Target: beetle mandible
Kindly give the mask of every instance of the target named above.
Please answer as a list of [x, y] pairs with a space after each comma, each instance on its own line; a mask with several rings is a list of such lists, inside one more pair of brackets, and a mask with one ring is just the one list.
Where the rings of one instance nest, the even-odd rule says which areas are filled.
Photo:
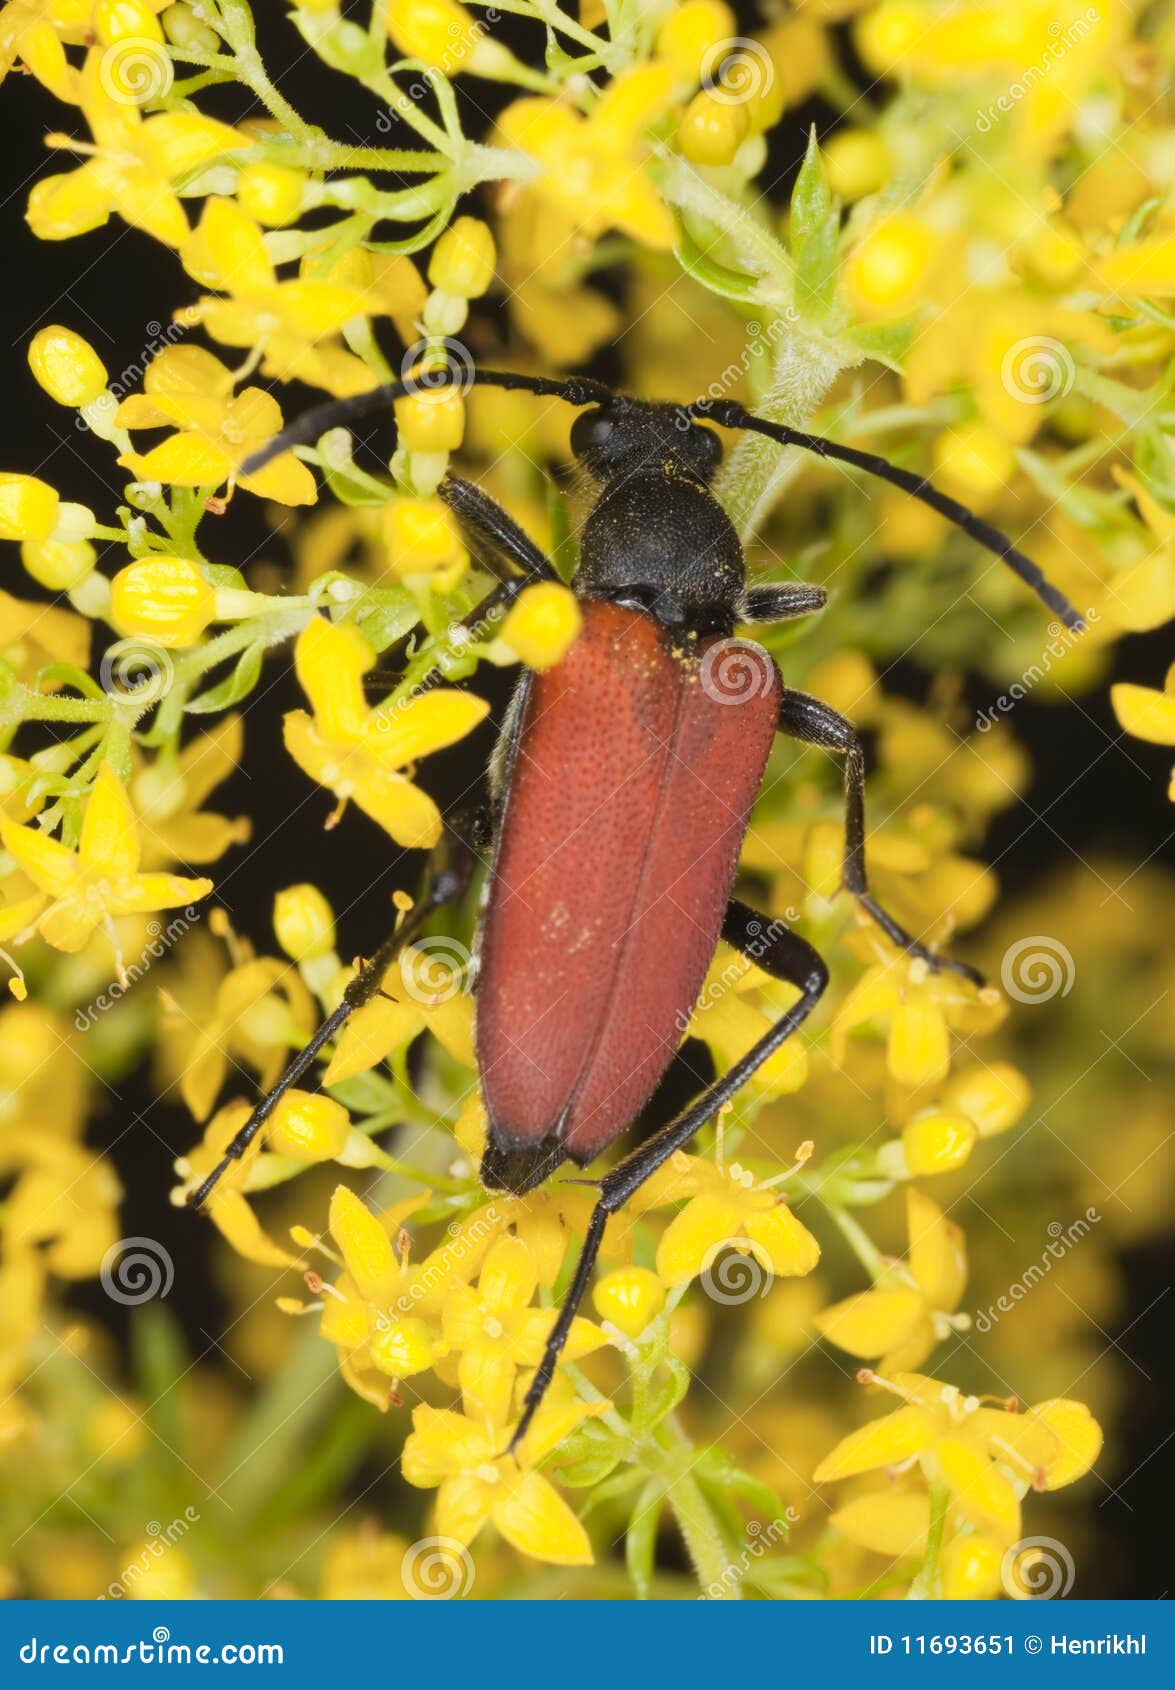
[[[824, 606], [823, 588], [798, 582], [747, 587], [741, 543], [710, 485], [722, 453], [718, 437], [704, 422], [755, 432], [876, 475], [928, 504], [1006, 562], [1071, 630], [1083, 627], [1077, 611], [1005, 535], [921, 478], [880, 458], [755, 416], [737, 402], [654, 403], [620, 395], [598, 382], [476, 370], [463, 381], [563, 398], [581, 411], [570, 429], [573, 453], [595, 482], [596, 495], [582, 526], [574, 589], [583, 610], [583, 630], [559, 665], [521, 678], [500, 737], [488, 806], [447, 822], [417, 902], [350, 982], [341, 1001], [259, 1105], [189, 1202], [198, 1208], [349, 1016], [378, 992], [389, 967], [438, 909], [465, 894], [482, 851], [493, 844], [477, 943], [476, 1048], [489, 1134], [480, 1175], [487, 1188], [524, 1194], [565, 1162], [588, 1166], [631, 1125], [669, 1066], [720, 937], [801, 995], [738, 1063], [604, 1175], [570, 1286], [525, 1399], [511, 1448], [522, 1438], [552, 1378], [571, 1323], [588, 1286], [608, 1218], [718, 1111], [806, 1019], [828, 984], [827, 967], [806, 939], [732, 898], [739, 854], [776, 732], [844, 758], [846, 819], [842, 886], [898, 946], [938, 968], [980, 979], [967, 965], [928, 951], [871, 897], [865, 869], [864, 746], [853, 724], [819, 700], [788, 688], [764, 648], [733, 635], [737, 623], [770, 623], [808, 615]], [[550, 561], [488, 494], [450, 472], [437, 489], [470, 537], [493, 555], [504, 577], [466, 621], [472, 626], [507, 605], [530, 583], [559, 579]], [[242, 466], [250, 474], [276, 455], [416, 390], [401, 381], [312, 410]]]

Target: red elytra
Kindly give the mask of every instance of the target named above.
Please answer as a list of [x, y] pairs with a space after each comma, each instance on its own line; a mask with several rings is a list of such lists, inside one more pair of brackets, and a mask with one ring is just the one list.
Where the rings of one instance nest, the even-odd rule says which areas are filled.
[[688, 658], [675, 648], [674, 636], [643, 611], [587, 600], [582, 633], [560, 665], [530, 679], [507, 777], [503, 816], [481, 932], [476, 1027], [478, 1061], [492, 1138], [506, 1150], [550, 1141], [583, 1166], [630, 1125], [658, 1082], [678, 1045], [717, 945], [752, 805], [758, 793], [778, 721], [781, 685], [773, 662], [752, 642], [703, 638]]

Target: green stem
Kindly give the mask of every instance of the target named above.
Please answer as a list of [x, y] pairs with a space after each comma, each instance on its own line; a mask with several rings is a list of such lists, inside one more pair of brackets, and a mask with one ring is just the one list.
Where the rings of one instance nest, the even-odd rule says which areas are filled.
[[949, 1488], [940, 1480], [930, 1482], [930, 1516], [925, 1557], [918, 1573], [910, 1585], [908, 1596], [916, 1600], [939, 1597], [939, 1564], [950, 1500]]
[[738, 1581], [728, 1577], [729, 1561], [718, 1525], [699, 1485], [688, 1468], [684, 1468], [667, 1482], [666, 1498], [677, 1520], [701, 1590], [715, 1599], [740, 1599], [741, 1593]]

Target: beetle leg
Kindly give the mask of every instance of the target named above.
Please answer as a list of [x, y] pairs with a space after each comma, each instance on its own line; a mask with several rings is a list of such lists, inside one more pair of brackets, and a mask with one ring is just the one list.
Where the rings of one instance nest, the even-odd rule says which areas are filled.
[[949, 969], [982, 986], [984, 977], [969, 965], [937, 954], [907, 932], [869, 893], [865, 860], [865, 824], [864, 803], [866, 770], [864, 750], [860, 735], [851, 722], [823, 702], [801, 692], [785, 689], [780, 706], [780, 730], [800, 742], [845, 756], [845, 855], [841, 883], [893, 942], [913, 956], [924, 959], [934, 971]]
[[233, 1162], [240, 1160], [283, 1096], [312, 1065], [319, 1051], [338, 1034], [352, 1013], [380, 993], [386, 971], [404, 947], [413, 943], [435, 910], [459, 900], [468, 887], [481, 849], [488, 841], [488, 811], [483, 806], [446, 822], [442, 837], [429, 859], [423, 894], [349, 983], [339, 1005], [320, 1025], [306, 1045], [294, 1057], [271, 1090], [259, 1102], [251, 1115], [228, 1145], [220, 1163], [187, 1199], [188, 1206], [200, 1209]]
[[524, 1402], [522, 1413], [510, 1443], [511, 1451], [521, 1442], [554, 1376], [559, 1357], [590, 1280], [609, 1218], [678, 1150], [683, 1148], [802, 1024], [828, 985], [828, 969], [815, 949], [781, 921], [762, 916], [737, 901], [731, 901], [724, 921], [723, 937], [766, 972], [797, 987], [803, 995], [726, 1074], [718, 1078], [691, 1105], [621, 1161], [599, 1181], [600, 1195], [589, 1222], [574, 1275]]
[[789, 582], [774, 584], [752, 585], [746, 589], [738, 613], [742, 620], [753, 623], [772, 623], [793, 620], [816, 613], [825, 607], [827, 600], [827, 591], [819, 585], [800, 582]]
[[486, 542], [518, 568], [526, 579], [517, 581], [517, 590], [532, 581], [560, 579], [553, 566], [540, 549], [497, 502], [477, 486], [450, 472], [442, 480], [437, 489], [438, 495], [452, 511], [462, 526], [475, 537]]

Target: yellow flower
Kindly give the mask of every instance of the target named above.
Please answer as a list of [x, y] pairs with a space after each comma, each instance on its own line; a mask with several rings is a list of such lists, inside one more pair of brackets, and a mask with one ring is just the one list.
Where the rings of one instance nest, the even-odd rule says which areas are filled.
[[103, 225], [114, 210], [129, 224], [145, 231], [165, 244], [178, 249], [189, 238], [188, 220], [171, 184], [224, 152], [241, 146], [241, 136], [229, 126], [194, 112], [165, 112], [144, 119], [138, 106], [117, 99], [103, 87], [101, 49], [89, 53], [79, 78], [79, 101], [93, 136], [92, 155], [74, 171], [41, 179], [30, 192], [27, 216], [34, 233], [41, 239], [65, 239]]
[[[732, 1064], [768, 1032], [779, 1013], [799, 1000], [799, 989], [773, 980], [748, 959], [725, 945], [721, 945], [709, 970], [685, 1033], [708, 1044], [723, 1063]], [[785, 1042], [746, 1082], [753, 1095], [775, 1098], [795, 1091], [805, 1083], [809, 1071], [807, 1053], [803, 1045], [794, 1039]], [[748, 994], [766, 988], [770, 994], [771, 1014], [749, 1001]]]
[[115, 420], [120, 427], [133, 430], [174, 426], [179, 430], [146, 453], [128, 453], [118, 460], [140, 479], [179, 486], [214, 487], [233, 479], [245, 490], [286, 505], [313, 504], [318, 496], [313, 474], [290, 453], [283, 453], [254, 474], [237, 477], [240, 464], [282, 429], [283, 417], [277, 402], [261, 388], [249, 387], [233, 396], [233, 374], [210, 353], [198, 347], [168, 347], [148, 365], [142, 394], [132, 395], [121, 404]]
[[248, 816], [229, 817], [201, 808], [211, 792], [240, 766], [244, 745], [242, 717], [232, 714], [222, 717], [209, 731], [190, 740], [173, 760], [150, 762], [133, 775], [129, 790], [143, 829], [143, 860], [151, 868], [175, 861], [201, 865], [217, 861], [231, 846], [248, 842], [252, 826]]
[[1083, 1405], [1068, 1399], [1049, 1399], [1022, 1413], [985, 1405], [979, 1398], [965, 1396], [955, 1387], [915, 1373], [899, 1373], [890, 1381], [868, 1372], [861, 1374], [862, 1382], [880, 1384], [902, 1399], [903, 1406], [879, 1420], [868, 1422], [841, 1440], [816, 1468], [813, 1481], [821, 1483], [918, 1460], [928, 1478], [946, 1483], [956, 1510], [980, 1530], [1007, 1544], [1020, 1538], [1020, 1499], [1028, 1489], [1053, 1490], [1073, 1482], [1090, 1470], [1101, 1448], [1101, 1430]]
[[[476, 1419], [503, 1425], [508, 1417], [518, 1367], [537, 1367], [558, 1312], [530, 1307], [539, 1279], [531, 1251], [519, 1237], [498, 1238], [485, 1257], [477, 1287], [453, 1286], [444, 1302], [442, 1330], [449, 1349], [459, 1354], [458, 1377], [466, 1413]], [[572, 1322], [562, 1359], [575, 1361], [606, 1342], [603, 1333], [592, 1322], [577, 1316]]]
[[302, 380], [344, 395], [375, 385], [375, 377], [335, 343], [338, 333], [351, 319], [388, 311], [381, 297], [344, 282], [301, 277], [279, 280], [258, 224], [234, 201], [212, 196], [206, 202], [197, 229], [184, 246], [181, 256], [186, 269], [196, 280], [229, 297], [203, 296], [188, 314], [192, 320], [202, 322], [211, 336], [226, 345], [263, 349], [262, 372], [282, 381]]
[[406, 1588], [403, 1571], [408, 1543], [404, 1538], [377, 1530], [370, 1523], [334, 1539], [325, 1554], [320, 1595], [323, 1600], [408, 1600], [412, 1592]]
[[455, 1412], [422, 1405], [413, 1410], [413, 1429], [403, 1448], [404, 1479], [421, 1488], [438, 1488], [436, 1520], [439, 1533], [467, 1546], [491, 1520], [506, 1541], [525, 1554], [558, 1565], [591, 1565], [593, 1558], [587, 1532], [549, 1479], [534, 1469], [578, 1424], [607, 1410], [608, 1403], [586, 1404], [567, 1400], [552, 1392], [537, 1412], [523, 1442], [513, 1456], [506, 1454], [511, 1428], [483, 1424]]
[[352, 1014], [341, 1035], [325, 1076], [327, 1084], [337, 1084], [376, 1065], [392, 1052], [403, 1049], [424, 1031], [432, 1033], [455, 1059], [469, 1069], [475, 1065], [472, 1037], [472, 1000], [443, 956], [409, 946], [393, 961], [383, 981], [382, 992]]
[[440, 1330], [439, 1309], [456, 1275], [476, 1267], [476, 1262], [445, 1244], [414, 1268], [409, 1263], [406, 1242], [399, 1242], [404, 1221], [428, 1200], [428, 1192], [420, 1193], [375, 1216], [347, 1186], [337, 1186], [330, 1202], [329, 1229], [342, 1261], [300, 1228], [293, 1229], [296, 1242], [318, 1248], [344, 1270], [330, 1286], [314, 1275], [307, 1280], [322, 1302], [307, 1306], [283, 1302], [285, 1312], [298, 1313], [321, 1307], [320, 1334], [337, 1347], [342, 1375], [352, 1390], [383, 1411], [397, 1399], [397, 1382], [433, 1367], [449, 1348]]
[[58, 526], [60, 503], [58, 494], [51, 486], [38, 478], [22, 474], [0, 472], [0, 539], [21, 541], [49, 539]]
[[1167, 746], [1175, 745], [1175, 664], [1167, 672], [1162, 690], [1130, 683], [1117, 683], [1111, 689], [1111, 701], [1119, 723], [1125, 732], [1150, 743]]
[[907, 1191], [908, 1261], [895, 1264], [873, 1288], [840, 1301], [817, 1316], [815, 1324], [829, 1341], [859, 1358], [883, 1357], [878, 1366], [883, 1374], [915, 1368], [960, 1324], [955, 1314], [966, 1283], [966, 1254], [963, 1234], [929, 1198], [912, 1188]]
[[428, 276], [433, 285], [447, 294], [468, 300], [484, 294], [492, 282], [494, 274], [495, 251], [492, 233], [485, 223], [464, 215], [456, 219], [438, 239], [429, 260]]
[[312, 962], [335, 953], [335, 925], [333, 912], [328, 901], [318, 888], [308, 882], [284, 888], [275, 895], [273, 922], [275, 934], [284, 952], [298, 962]]
[[1129, 632], [1146, 632], [1165, 623], [1175, 616], [1175, 516], [1163, 508], [1139, 479], [1118, 464], [1112, 470], [1115, 480], [1129, 491], [1136, 503], [1144, 521], [1147, 548], [1143, 555], [1114, 577], [1106, 608], [1116, 624]]
[[295, 969], [278, 958], [254, 958], [247, 953], [210, 991], [205, 958], [191, 992], [180, 1001], [168, 993], [164, 999], [172, 1065], [179, 1076], [183, 1101], [198, 1122], [207, 1118], [230, 1070], [242, 1063], [257, 1074], [263, 1091], [275, 1080], [291, 1048], [301, 1047], [313, 1027], [314, 1002]]
[[70, 1279], [90, 1278], [97, 1273], [107, 1252], [119, 1240], [118, 1207], [122, 1198], [122, 1189], [111, 1165], [91, 1149], [55, 1137], [38, 1149], [35, 1162], [20, 1174], [5, 1199], [5, 1248], [18, 1255], [37, 1245], [43, 1252], [46, 1266], [57, 1276]]
[[111, 764], [103, 762], [86, 807], [77, 852], [33, 826], [0, 821], [0, 832], [5, 846], [26, 874], [49, 897], [49, 908], [37, 919], [37, 930], [48, 943], [66, 952], [82, 950], [100, 924], [110, 934], [113, 917], [169, 908], [203, 899], [212, 889], [212, 881], [185, 879], [171, 874], [139, 873], [141, 847], [132, 805]]
[[43, 665], [63, 663], [86, 669], [89, 663], [90, 643], [90, 625], [83, 617], [54, 606], [19, 600], [0, 590], [0, 654], [22, 681], [32, 685]]
[[[256, 1178], [263, 1137], [256, 1136], [243, 1157], [232, 1163], [218, 1181], [205, 1206], [205, 1213], [239, 1257], [259, 1265], [273, 1267], [299, 1266], [298, 1258], [273, 1240], [263, 1229], [245, 1195]], [[218, 1111], [208, 1123], [201, 1141], [186, 1155], [176, 1159], [175, 1170], [181, 1182], [171, 1193], [171, 1201], [179, 1207], [219, 1164], [228, 1145], [249, 1117], [252, 1108], [248, 1102], [233, 1102]]]
[[[721, 1249], [752, 1255], [764, 1270], [779, 1277], [806, 1275], [817, 1266], [821, 1248], [776, 1190], [756, 1184], [752, 1175], [736, 1163], [721, 1169], [708, 1161], [678, 1153], [666, 1169], [665, 1186], [675, 1196], [687, 1195], [690, 1199], [669, 1224], [659, 1242], [656, 1259], [657, 1272], [668, 1285], [681, 1284], [708, 1270]], [[647, 1195], [647, 1201], [668, 1200], [659, 1187]]]
[[631, 1338], [638, 1338], [665, 1305], [665, 1288], [656, 1274], [637, 1265], [616, 1269], [600, 1277], [593, 1288], [593, 1303], [602, 1320], [608, 1321]]
[[554, 581], [538, 583], [525, 588], [507, 616], [500, 631], [500, 638], [529, 667], [541, 671], [552, 667], [561, 661], [577, 637], [582, 626], [582, 617], [577, 600], [568, 588]]
[[946, 1079], [951, 1059], [950, 1031], [966, 1034], [990, 1031], [1000, 1024], [1008, 1007], [994, 988], [978, 986], [951, 971], [932, 972], [926, 960], [910, 956], [874, 931], [854, 935], [854, 949], [861, 948], [878, 958], [843, 1000], [832, 1028], [831, 1050], [835, 1062], [844, 1065], [848, 1037], [855, 1029], [879, 1022], [887, 1027], [887, 1066], [892, 1079], [910, 1088]]
[[587, 118], [556, 100], [530, 96], [511, 103], [497, 120], [503, 143], [530, 154], [542, 168], [540, 177], [521, 191], [538, 199], [544, 212], [534, 240], [541, 253], [563, 252], [578, 235], [591, 241], [615, 227], [641, 245], [668, 252], [676, 242], [675, 221], [644, 169], [646, 131], [670, 106], [678, 79], [672, 64], [652, 62], [626, 71], [608, 86]]
[[488, 711], [487, 703], [452, 689], [435, 689], [397, 705], [367, 706], [361, 678], [375, 662], [375, 654], [353, 624], [335, 624], [315, 615], [298, 638], [295, 652], [296, 672], [315, 714], [295, 710], [285, 716], [285, 744], [292, 757], [309, 776], [334, 792], [343, 807], [351, 799], [405, 848], [431, 847], [440, 836], [441, 819], [435, 803], [404, 773], [418, 758], [457, 741], [481, 721]]
[[145, 636], [162, 648], [183, 648], [193, 645], [217, 613], [216, 592], [199, 565], [190, 559], [153, 553], [121, 568], [111, 583], [109, 618], [120, 634]]

